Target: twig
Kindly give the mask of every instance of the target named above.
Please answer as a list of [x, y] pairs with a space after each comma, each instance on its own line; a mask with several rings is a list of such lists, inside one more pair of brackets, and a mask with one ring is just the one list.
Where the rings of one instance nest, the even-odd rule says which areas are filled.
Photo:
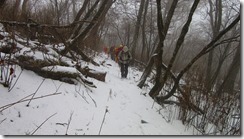
[[1, 112], [6, 109], [14, 105], [15, 104], [19, 103], [20, 102], [25, 99], [34, 94], [35, 93], [31, 94], [25, 97], [14, 103], [5, 105], [5, 106], [0, 107], [0, 109], [2, 109], [0, 112]]
[[61, 83], [58, 88], [57, 88], [55, 93], [57, 93], [60, 88], [61, 87], [63, 83]]
[[108, 111], [107, 106], [106, 108], [103, 119], [99, 132], [99, 136], [101, 132], [101, 130], [105, 120], [106, 114]]
[[44, 82], [46, 78], [44, 78], [40, 85], [39, 85], [37, 89], [30, 100], [29, 101], [27, 105], [26, 105], [28, 108], [31, 101], [40, 88], [41, 86]]
[[60, 125], [64, 126], [68, 124], [66, 123], [56, 123], [56, 125]]
[[91, 98], [95, 105], [96, 108], [97, 106], [96, 101], [92, 98], [88, 92], [87, 93], [90, 98]]
[[199, 132], [203, 135], [204, 135], [204, 132], [203, 132], [194, 125], [192, 124], [193, 127]]
[[42, 125], [52, 117], [58, 113], [56, 113], [54, 114], [49, 117], [39, 126], [37, 128], [31, 135], [33, 135]]
[[112, 89], [110, 89], [109, 94], [107, 101], [109, 101], [109, 98], [112, 98]]
[[154, 105], [156, 101], [156, 99], [155, 97], [151, 108], [153, 109]]
[[[0, 112], [2, 112], [3, 110], [8, 109], [3, 107], [6, 107], [10, 105], [12, 106], [19, 103], [18, 103], [25, 102], [25, 101], [28, 101], [31, 100], [31, 99], [21, 100], [10, 104], [7, 104], [7, 105], [0, 107], [3, 108]], [[62, 93], [54, 93], [54, 94], [49, 94], [50, 95], [40, 96], [40, 97], [32, 98], [32, 100], [35, 100], [36, 99], [44, 98], [44, 97], [52, 96], [52, 95], [57, 95]], [[9, 108], [9, 107], [8, 108]]]
[[8, 118], [6, 118], [2, 120], [1, 119], [0, 124], [6, 120]]
[[85, 96], [80, 94], [80, 92], [76, 91], [88, 104], [90, 103], [87, 101]]
[[22, 67], [21, 71], [13, 85], [8, 91], [9, 92], [13, 89], [20, 77], [24, 69]]
[[[33, 98], [36, 94], [46, 79], [45, 77], [42, 82], [40, 84], [32, 97], [29, 101], [27, 105], [25, 106], [29, 107], [29, 105]], [[48, 71], [52, 71], [53, 70], [55, 66], [54, 66]]]
[[54, 93], [58, 92], [58, 91], [62, 85], [63, 83], [63, 82], [57, 87], [53, 80], [52, 81], [56, 88], [56, 92]]
[[68, 127], [67, 125], [66, 134], [64, 135], [69, 135], [67, 134], [70, 123], [72, 119], [73, 113], [72, 111], [70, 117], [70, 118], [68, 122]]
[[75, 89], [76, 93], [77, 93], [89, 104], [88, 100], [87, 102], [85, 95], [84, 97], [84, 92], [83, 90], [83, 95], [80, 94], [81, 87], [81, 84], [79, 85], [79, 89], [77, 90], [75, 85]]

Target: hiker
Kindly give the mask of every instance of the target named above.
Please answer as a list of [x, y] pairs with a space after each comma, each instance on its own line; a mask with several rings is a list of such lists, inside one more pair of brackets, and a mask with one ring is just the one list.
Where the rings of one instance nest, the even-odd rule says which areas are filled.
[[111, 46], [110, 49], [110, 55], [112, 60], [115, 61], [115, 49], [114, 51], [115, 47], [116, 46]]
[[127, 78], [128, 71], [128, 67], [130, 62], [132, 58], [131, 53], [129, 51], [128, 47], [126, 46], [125, 45], [118, 55], [119, 64], [121, 68], [121, 78]]
[[115, 55], [115, 60], [117, 64], [118, 62], [118, 56], [120, 52], [123, 48], [123, 47], [122, 43], [121, 45], [117, 47], [114, 49]]
[[109, 50], [107, 46], [104, 46], [103, 49], [104, 53], [109, 57]]

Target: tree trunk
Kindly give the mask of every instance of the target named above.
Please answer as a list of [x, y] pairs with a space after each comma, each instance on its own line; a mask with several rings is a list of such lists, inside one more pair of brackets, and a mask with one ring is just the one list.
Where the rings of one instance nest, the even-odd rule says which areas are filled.
[[241, 56], [240, 51], [241, 53], [240, 44], [237, 48], [236, 53], [229, 69], [227, 73], [227, 75], [224, 80], [222, 84], [220, 86], [217, 92], [216, 91], [216, 96], [218, 96], [224, 93], [225, 92], [232, 94], [233, 94], [235, 82], [237, 76], [240, 69], [240, 64]]
[[85, 77], [90, 77], [98, 80], [101, 81], [105, 82], [105, 78], [107, 73], [105, 72], [98, 72], [92, 69], [91, 69], [88, 67], [81, 68], [81, 67], [77, 65], [76, 68], [76, 69], [82, 73]]
[[151, 73], [154, 62], [153, 58], [154, 60], [154, 57], [152, 56], [149, 61], [143, 73], [137, 86], [141, 88], [144, 86], [146, 80], [150, 73]]
[[84, 40], [89, 33], [94, 27], [97, 24], [98, 20], [102, 20], [98, 18], [101, 18], [101, 15], [102, 17], [104, 12], [106, 14], [108, 10], [111, 6], [113, 2], [111, 1], [113, 0], [104, 0], [95, 16], [93, 17], [92, 22], [83, 30], [85, 31], [83, 31], [74, 37], [70, 45], [71, 49], [73, 47], [75, 47], [76, 42], [79, 41]]
[[2, 21], [4, 13], [3, 12], [4, 7], [6, 4], [4, 3], [8, 0], [0, 0], [0, 18]]
[[175, 81], [174, 80], [174, 85], [170, 92], [167, 95], [159, 97], [160, 101], [163, 101], [171, 97], [175, 92], [177, 88], [178, 88], [179, 82], [182, 77], [191, 67], [196, 61], [204, 55], [208, 53], [210, 51], [208, 51], [209, 49], [213, 50], [214, 48], [218, 46], [219, 45], [215, 45], [216, 42], [221, 39], [222, 36], [224, 35], [236, 25], [240, 20], [240, 15], [238, 15], [238, 16], [227, 28], [223, 30], [207, 45], [188, 63], [186, 67], [182, 70], [181, 71], [178, 75]]
[[57, 17], [56, 22], [56, 23], [59, 27], [60, 23], [60, 15], [58, 1], [56, 0], [54, 0], [54, 4], [56, 13], [56, 19]]
[[[190, 24], [192, 20], [192, 17], [196, 9], [199, 2], [199, 0], [195, 0], [193, 5], [192, 6], [192, 7], [189, 14], [188, 19], [185, 25], [183, 26], [182, 31], [180, 35], [178, 41], [177, 39], [176, 47], [174, 51], [173, 55], [171, 59], [167, 69], [164, 75], [163, 80], [161, 80], [161, 76], [156, 82], [158, 82], [158, 83], [154, 85], [156, 86], [151, 89], [153, 90], [150, 90], [149, 95], [154, 98], [156, 96], [157, 96], [163, 87], [166, 81], [170, 71], [171, 71], [171, 69], [175, 60], [177, 54], [184, 41], [184, 39], [188, 31]], [[161, 75], [161, 68], [160, 71], [158, 69], [157, 72], [160, 72]], [[161, 63], [163, 62], [161, 61], [160, 61]]]
[[15, 21], [19, 16], [19, 14], [21, 2], [20, 0], [16, 0], [14, 5], [13, 18]]
[[[149, 50], [146, 50], [147, 48], [146, 44], [147, 45], [148, 45], [147, 41], [145, 28], [146, 22], [147, 21], [146, 18], [147, 12], [148, 10], [149, 0], [146, 0], [144, 13], [143, 16], [142, 31], [142, 48], [141, 57], [141, 61], [146, 61], [145, 54], [146, 53], [144, 52]], [[147, 53], [149, 52], [146, 52]]]
[[[87, 7], [89, 0], [85, 0], [82, 6], [76, 15], [74, 20], [73, 23], [76, 22], [78, 22], [80, 20], [81, 16], [85, 11]], [[75, 7], [75, 3], [73, 6], [73, 9]], [[76, 10], [72, 10], [74, 11]], [[74, 3], [74, 2], [73, 1], [73, 3]]]
[[[80, 23], [82, 24], [77, 24], [74, 28], [70, 37], [70, 40], [74, 39], [75, 37], [79, 35], [79, 32], [81, 32], [81, 28], [83, 27], [84, 23]], [[83, 19], [83, 20], [87, 20], [91, 15], [91, 14], [95, 9], [97, 6], [99, 2], [99, 0], [96, 0], [96, 1], [86, 14], [84, 18]], [[77, 22], [81, 15], [81, 12], [84, 8], [85, 9], [86, 6], [87, 8], [87, 3], [83, 3], [83, 5], [81, 9], [78, 11], [80, 11], [79, 13], [80, 15], [78, 15], [76, 16], [74, 21]]]
[[94, 39], [94, 36], [98, 36], [98, 41], [97, 39], [96, 41], [97, 38], [95, 38], [95, 42], [96, 44], [93, 46], [98, 47], [99, 45], [100, 40], [99, 39], [102, 37], [99, 37], [98, 31], [99, 33], [99, 28], [103, 27], [102, 26], [101, 24], [106, 20], [105, 18], [108, 11], [112, 5], [113, 3], [113, 1], [112, 0], [108, 3], [107, 3], [105, 8], [102, 12], [101, 16], [97, 19], [96, 23], [91, 30], [89, 34], [84, 40], [88, 39], [89, 38]]
[[[143, 75], [139, 84], [138, 83], [139, 87], [142, 87], [145, 82], [147, 76], [151, 73], [147, 71], [151, 71], [152, 65], [155, 64], [156, 66], [156, 75], [155, 84], [156, 84], [153, 89], [153, 90], [157, 88], [159, 83], [160, 77], [161, 79], [162, 63], [162, 56], [163, 52], [164, 40], [168, 31], [170, 23], [174, 13], [174, 11], [177, 5], [178, 1], [179, 0], [174, 0], [172, 4], [169, 12], [167, 16], [165, 24], [163, 24], [162, 14], [161, 9], [161, 0], [157, 0], [157, 11], [158, 11], [157, 15], [158, 33], [159, 39], [159, 43], [156, 48], [153, 55], [149, 60], [148, 64], [146, 68], [146, 70], [144, 70]], [[158, 84], [157, 82], [158, 80]], [[150, 92], [152, 92], [151, 90]]]
[[28, 7], [29, 1], [30, 0], [24, 0], [22, 5], [21, 18], [24, 20], [22, 21], [27, 21], [28, 19], [28, 9], [26, 9], [30, 7]]
[[[69, 38], [69, 42], [68, 47], [67, 47], [63, 50], [62, 54], [66, 54], [68, 51], [73, 50], [82, 56], [82, 58], [86, 61], [92, 62], [95, 65], [99, 65], [94, 61], [83, 53], [79, 46], [78, 42], [83, 42], [85, 39], [96, 26], [97, 25], [99, 25], [102, 19], [106, 14], [109, 9], [112, 5], [113, 4], [113, 0], [103, 0], [100, 7], [95, 15], [92, 19], [92, 20], [89, 24], [83, 31], [79, 30], [78, 31], [74, 29], [74, 33], [72, 34], [70, 40]], [[78, 32], [77, 36], [76, 34], [75, 36], [75, 32]], [[79, 25], [78, 29], [80, 27]], [[93, 6], [94, 8], [94, 5]]]
[[227, 55], [229, 51], [231, 43], [230, 41], [225, 48], [224, 53], [220, 56], [217, 68], [214, 73], [210, 81], [210, 85], [213, 86], [214, 86], [214, 85], [221, 70], [221, 68], [224, 62], [227, 57]]
[[[75, 25], [72, 31], [72, 35], [71, 33], [69, 40], [73, 40], [76, 36], [78, 36], [81, 31], [82, 31], [81, 28], [83, 27], [84, 23], [79, 23], [81, 24], [77, 24], [76, 27]], [[99, 2], [99, 0], [96, 0], [96, 1], [88, 11], [84, 17], [83, 20], [87, 20], [91, 15], [91, 14], [95, 9], [97, 6]], [[90, 1], [88, 3], [84, 2], [83, 5], [79, 11], [77, 16], [75, 18], [73, 23], [76, 22], [80, 21], [81, 20], [80, 17], [82, 15], [81, 11], [85, 10]]]
[[[214, 38], [219, 34], [222, 21], [222, 0], [216, 0], [215, 8], [214, 5], [212, 2], [212, 0], [209, 0], [209, 5], [210, 9], [209, 13], [210, 19], [210, 23], [212, 30], [212, 38]], [[217, 80], [213, 78], [216, 78], [212, 76], [215, 76], [211, 73], [213, 73], [213, 57], [214, 51], [210, 51], [212, 52], [209, 52], [207, 68], [205, 78], [205, 87], [207, 92], [210, 91], [214, 84], [211, 84]]]
[[0, 3], [0, 8], [1, 10], [7, 0], [1, 0]]
[[137, 21], [135, 26], [135, 30], [133, 38], [133, 42], [131, 48], [130, 48], [132, 55], [133, 58], [135, 58], [135, 53], [136, 55], [135, 51], [138, 43], [139, 33], [140, 30], [142, 17], [145, 3], [145, 0], [141, 0], [139, 11], [137, 17]]

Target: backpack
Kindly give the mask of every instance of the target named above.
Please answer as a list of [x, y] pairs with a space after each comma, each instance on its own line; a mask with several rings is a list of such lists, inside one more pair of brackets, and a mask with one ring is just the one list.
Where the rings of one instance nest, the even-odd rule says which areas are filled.
[[131, 57], [130, 53], [128, 52], [121, 51], [120, 53], [121, 53], [119, 58], [121, 62], [122, 61], [128, 63], [130, 61]]

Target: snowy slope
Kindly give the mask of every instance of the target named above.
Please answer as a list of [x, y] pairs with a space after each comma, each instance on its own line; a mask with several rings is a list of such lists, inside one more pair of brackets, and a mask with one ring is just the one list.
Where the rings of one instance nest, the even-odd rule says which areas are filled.
[[[117, 63], [109, 59], [103, 53], [95, 59], [98, 63], [104, 60], [106, 60], [105, 66], [96, 67], [90, 64], [89, 67], [97, 70], [107, 72], [106, 81], [102, 82], [92, 79], [88, 79], [93, 81], [97, 88], [88, 88], [81, 84], [73, 85], [50, 79], [45, 79], [39, 76], [32, 71], [24, 70], [13, 89], [8, 93], [8, 89], [0, 85], [0, 107], [20, 100], [31, 94], [36, 92], [35, 98], [55, 93], [60, 93], [60, 94], [21, 103], [12, 106], [4, 110], [0, 114], [0, 135], [65, 135], [67, 131], [67, 135], [193, 135], [193, 130], [185, 127], [177, 120], [172, 120], [168, 121], [168, 119], [174, 119], [175, 115], [170, 114], [167, 108], [158, 111], [162, 107], [153, 103], [152, 99], [147, 95], [142, 94], [149, 91], [144, 88], [143, 90], [137, 87], [136, 84], [142, 73], [133, 68], [130, 67], [128, 79], [121, 79]], [[13, 84], [17, 80], [18, 74], [20, 76], [21, 68], [17, 66], [16, 71], [16, 76], [13, 80]], [[29, 107], [25, 106], [29, 103]]]

